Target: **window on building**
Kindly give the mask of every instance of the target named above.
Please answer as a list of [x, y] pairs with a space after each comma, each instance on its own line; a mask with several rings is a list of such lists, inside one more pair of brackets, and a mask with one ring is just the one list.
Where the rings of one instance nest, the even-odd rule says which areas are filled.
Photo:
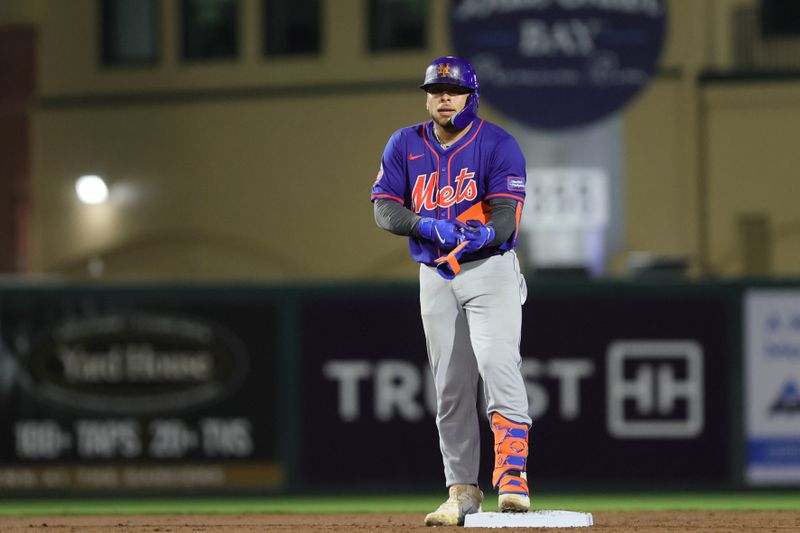
[[160, 53], [158, 34], [159, 27], [156, 0], [101, 0], [100, 4], [101, 40], [101, 60], [103, 64], [108, 65], [152, 64], [158, 61]]
[[800, 3], [796, 0], [761, 0], [761, 24], [762, 36], [766, 38], [777, 37], [796, 37], [800, 35]]
[[238, 10], [239, 6], [237, 0], [182, 0], [182, 57], [189, 60], [198, 59], [207, 59], [234, 58], [238, 52]]
[[264, 53], [272, 56], [302, 54], [318, 54], [321, 46], [321, 17], [320, 0], [263, 0], [263, 10], [265, 34]]
[[428, 13], [426, 0], [369, 0], [369, 46], [371, 51], [381, 51], [422, 49], [426, 47], [426, 33]]

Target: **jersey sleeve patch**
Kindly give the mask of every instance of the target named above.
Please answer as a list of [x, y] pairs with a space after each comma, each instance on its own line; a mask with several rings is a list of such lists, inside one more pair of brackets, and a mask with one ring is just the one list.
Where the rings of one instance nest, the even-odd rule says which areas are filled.
[[381, 180], [384, 174], [384, 172], [383, 165], [381, 164], [375, 180], [373, 184], [373, 187], [377, 186], [378, 184]]
[[507, 176], [507, 190], [514, 192], [525, 192], [526, 181], [525, 177], [517, 176]]

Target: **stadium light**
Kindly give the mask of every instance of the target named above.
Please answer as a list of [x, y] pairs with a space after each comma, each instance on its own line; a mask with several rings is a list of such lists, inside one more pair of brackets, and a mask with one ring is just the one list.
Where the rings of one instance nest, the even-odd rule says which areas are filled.
[[108, 199], [109, 191], [105, 182], [100, 176], [94, 175], [84, 175], [77, 179], [75, 186], [77, 195], [80, 201], [86, 204], [96, 205], [104, 203]]

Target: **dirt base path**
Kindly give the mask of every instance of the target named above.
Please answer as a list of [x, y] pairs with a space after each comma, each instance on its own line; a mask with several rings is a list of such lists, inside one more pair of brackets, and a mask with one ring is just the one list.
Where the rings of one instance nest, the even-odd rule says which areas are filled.
[[[214, 533], [285, 532], [345, 532], [378, 531], [388, 533], [413, 531], [442, 532], [463, 530], [459, 527], [426, 528], [422, 523], [424, 515], [416, 513], [365, 513], [360, 514], [289, 515], [265, 514], [213, 515], [66, 516], [20, 517], [0, 517], [0, 532], [31, 533], [35, 531], [46, 531], [52, 533], [98, 533], [103, 532]], [[661, 532], [740, 532], [763, 531], [777, 533], [800, 532], [800, 512], [792, 511], [765, 512], [715, 511], [669, 512], [593, 512], [595, 525], [590, 528], [569, 531], [630, 533]], [[557, 531], [552, 529], [518, 528], [502, 528], [503, 532]]]

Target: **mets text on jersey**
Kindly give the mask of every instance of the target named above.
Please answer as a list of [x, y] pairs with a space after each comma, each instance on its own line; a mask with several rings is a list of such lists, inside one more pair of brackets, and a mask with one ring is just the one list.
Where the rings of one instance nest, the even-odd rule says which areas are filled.
[[436, 189], [439, 178], [439, 172], [434, 172], [429, 175], [424, 174], [417, 176], [412, 191], [412, 203], [414, 211], [418, 214], [422, 209], [433, 210], [437, 207], [447, 208], [463, 201], [474, 201], [477, 197], [477, 188], [474, 178], [476, 172], [469, 172], [467, 168], [463, 168], [455, 178], [456, 187], [448, 185], [440, 188], [437, 196]]

